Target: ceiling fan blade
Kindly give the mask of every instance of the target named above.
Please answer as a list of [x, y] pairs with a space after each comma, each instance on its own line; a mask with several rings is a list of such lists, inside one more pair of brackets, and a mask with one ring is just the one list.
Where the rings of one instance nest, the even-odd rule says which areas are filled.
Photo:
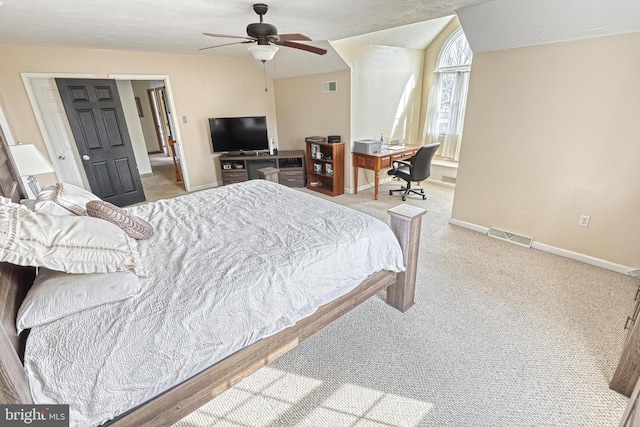
[[287, 41], [297, 40], [300, 41], [310, 41], [312, 40], [308, 37], [304, 35], [296, 33], [291, 33], [293, 34], [280, 34], [273, 36], [276, 39], [282, 42]]
[[212, 46], [201, 48], [198, 49], [200, 50], [204, 50], [221, 47], [224, 46], [239, 44], [253, 43], [255, 41], [251, 40], [246, 40], [248, 41], [244, 41], [229, 43]]
[[323, 55], [327, 53], [327, 50], [313, 46], [293, 42], [286, 41], [282, 42], [278, 42], [274, 44], [279, 45], [307, 51], [313, 53], [320, 55]]
[[239, 36], [220, 34], [208, 33], [204, 32], [203, 35], [211, 36], [212, 37], [231, 38], [235, 38], [253, 40], [252, 38], [245, 36]]

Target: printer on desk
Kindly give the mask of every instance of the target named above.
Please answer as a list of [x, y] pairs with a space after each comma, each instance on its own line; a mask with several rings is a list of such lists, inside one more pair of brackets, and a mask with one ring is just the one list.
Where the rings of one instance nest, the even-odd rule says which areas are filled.
[[363, 140], [354, 140], [353, 147], [353, 152], [364, 154], [373, 154], [382, 151], [382, 141], [378, 140], [370, 139]]

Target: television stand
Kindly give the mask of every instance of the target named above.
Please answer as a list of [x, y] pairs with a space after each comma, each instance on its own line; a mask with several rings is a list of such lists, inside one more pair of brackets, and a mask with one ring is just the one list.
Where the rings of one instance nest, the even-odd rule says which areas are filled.
[[254, 151], [246, 151], [230, 152], [224, 155], [233, 157], [238, 156], [253, 156], [268, 155], [268, 151], [263, 151], [258, 150]]
[[256, 155], [245, 152], [224, 154], [219, 157], [223, 185], [246, 181], [252, 179], [259, 179], [259, 174], [258, 170], [267, 167], [273, 167], [279, 169], [278, 178], [279, 183], [291, 187], [305, 187], [305, 171], [304, 150], [293, 150], [291, 151], [281, 151], [276, 155], [270, 155], [267, 153], [255, 152]]

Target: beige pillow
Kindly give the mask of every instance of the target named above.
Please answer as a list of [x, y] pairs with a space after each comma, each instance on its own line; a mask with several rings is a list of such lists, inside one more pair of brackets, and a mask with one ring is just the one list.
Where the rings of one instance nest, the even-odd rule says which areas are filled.
[[101, 200], [95, 200], [86, 203], [86, 211], [89, 216], [99, 218], [110, 222], [116, 225], [122, 229], [131, 237], [137, 239], [149, 239], [153, 234], [153, 227], [147, 222], [122, 208]]
[[71, 214], [78, 215], [87, 215], [85, 207], [87, 202], [94, 200], [100, 200], [99, 197], [84, 189], [67, 183], [59, 183], [44, 187], [38, 195], [35, 207], [35, 211], [45, 213], [52, 215], [67, 215]]
[[120, 301], [134, 296], [140, 292], [141, 286], [137, 276], [130, 272], [120, 272], [101, 274], [72, 274], [40, 268], [33, 284], [21, 305], [18, 314], [16, 324], [18, 332], [48, 323], [74, 313], [105, 304]]
[[145, 276], [144, 269], [139, 260], [136, 241], [129, 238], [123, 230], [116, 226], [99, 219], [86, 216], [55, 216], [34, 212], [5, 198], [0, 198], [0, 261], [27, 266], [45, 267], [54, 270], [72, 273], [105, 273], [130, 270], [139, 275]]

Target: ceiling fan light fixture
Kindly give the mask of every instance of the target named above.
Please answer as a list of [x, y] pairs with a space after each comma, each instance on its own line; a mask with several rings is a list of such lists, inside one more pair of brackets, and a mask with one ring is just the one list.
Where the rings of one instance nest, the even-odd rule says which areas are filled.
[[255, 59], [262, 61], [267, 61], [272, 60], [279, 48], [277, 46], [269, 45], [255, 45], [247, 48], [251, 53]]

